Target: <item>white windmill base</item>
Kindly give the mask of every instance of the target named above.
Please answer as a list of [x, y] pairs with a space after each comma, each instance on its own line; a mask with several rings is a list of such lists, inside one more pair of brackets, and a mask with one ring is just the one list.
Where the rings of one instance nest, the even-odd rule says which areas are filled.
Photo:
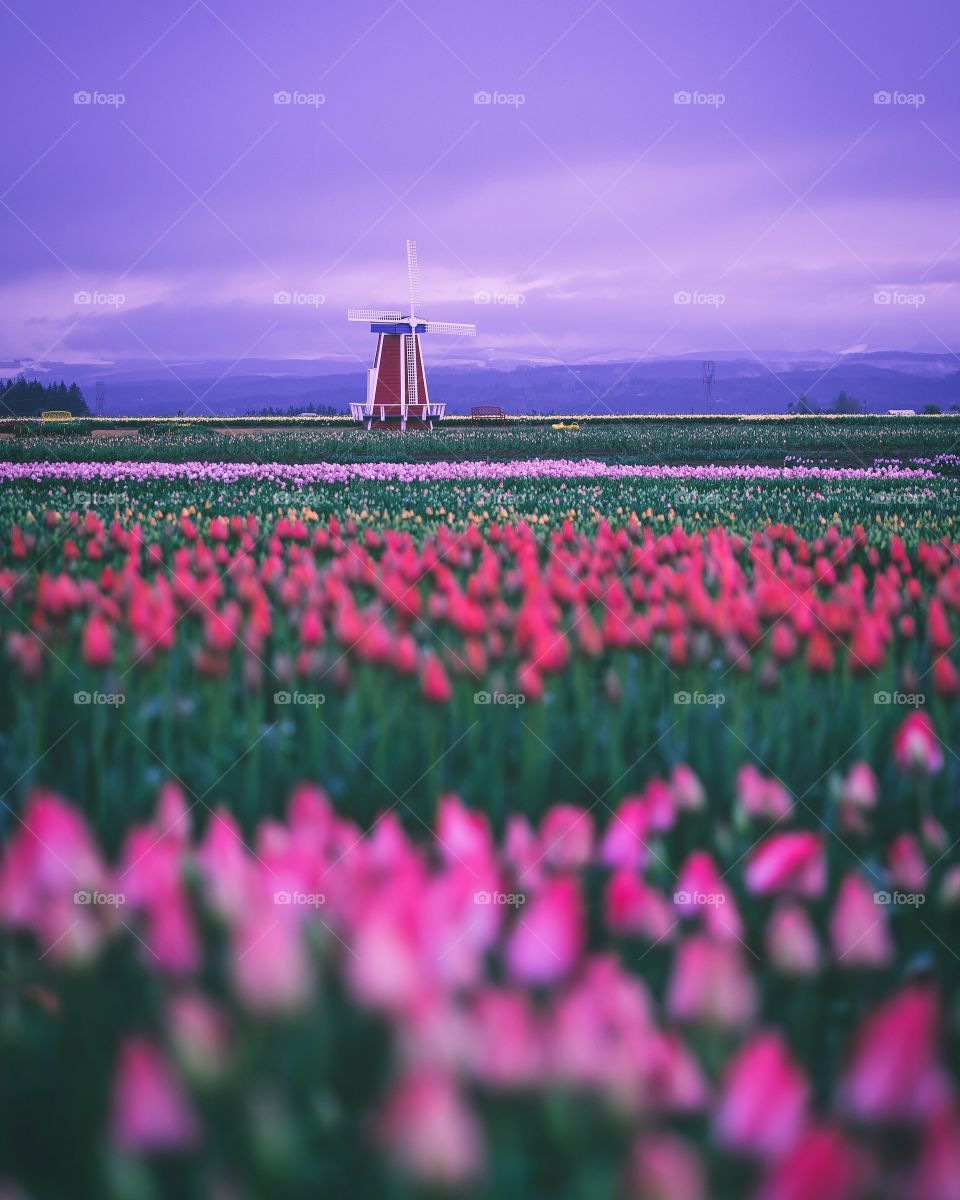
[[[408, 419], [420, 420], [432, 430], [434, 421], [441, 421], [445, 415], [445, 403], [431, 402], [404, 405], [400, 417], [400, 429], [405, 432]], [[374, 421], [396, 423], [396, 412], [386, 412], [391, 406], [383, 404], [375, 404], [371, 402], [350, 402], [351, 416], [357, 423], [362, 423], [367, 430], [371, 430]]]

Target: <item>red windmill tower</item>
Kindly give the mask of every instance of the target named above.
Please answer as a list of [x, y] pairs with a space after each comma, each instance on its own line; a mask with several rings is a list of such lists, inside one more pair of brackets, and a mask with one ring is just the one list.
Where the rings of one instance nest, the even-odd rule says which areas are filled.
[[378, 338], [373, 365], [368, 372], [367, 401], [351, 403], [352, 416], [370, 429], [374, 420], [398, 424], [405, 431], [408, 421], [415, 421], [432, 428], [434, 420], [442, 419], [446, 405], [430, 402], [421, 352], [420, 335], [433, 333], [460, 336], [473, 336], [477, 332], [474, 324], [427, 321], [415, 315], [419, 300], [419, 270], [416, 242], [407, 240], [407, 251], [409, 294], [409, 313], [379, 309], [348, 309], [348, 321], [368, 323]]

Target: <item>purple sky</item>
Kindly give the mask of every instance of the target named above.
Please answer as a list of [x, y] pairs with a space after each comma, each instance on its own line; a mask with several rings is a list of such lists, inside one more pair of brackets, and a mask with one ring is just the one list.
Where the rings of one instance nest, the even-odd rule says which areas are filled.
[[[478, 322], [477, 345], [434, 343], [431, 357], [479, 352], [572, 360], [597, 353], [636, 358], [701, 349], [960, 349], [960, 10], [954, 0], [725, 0], [557, 0], [553, 3], [376, 0], [159, 0], [144, 6], [107, 0], [0, 0], [5, 72], [0, 170], [0, 357], [82, 361], [369, 357], [370, 334], [345, 322], [346, 305], [393, 304], [404, 296], [404, 238], [419, 240], [426, 316]], [[278, 292], [325, 298], [323, 303], [275, 304]], [[299, 93], [316, 101], [277, 105], [276, 92]], [[498, 103], [475, 103], [475, 93], [497, 94]], [[92, 104], [75, 103], [76, 92], [97, 93]]]

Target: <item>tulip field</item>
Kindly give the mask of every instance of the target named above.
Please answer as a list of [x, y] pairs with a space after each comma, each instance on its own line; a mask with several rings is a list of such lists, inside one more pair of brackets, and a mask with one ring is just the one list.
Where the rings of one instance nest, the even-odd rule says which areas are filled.
[[499, 1200], [958, 1200], [960, 1185], [960, 463], [948, 437], [859, 462], [761, 452], [751, 461], [526, 456], [418, 461], [187, 459], [74, 453], [68, 441], [0, 469], [0, 1200], [304, 1197]]

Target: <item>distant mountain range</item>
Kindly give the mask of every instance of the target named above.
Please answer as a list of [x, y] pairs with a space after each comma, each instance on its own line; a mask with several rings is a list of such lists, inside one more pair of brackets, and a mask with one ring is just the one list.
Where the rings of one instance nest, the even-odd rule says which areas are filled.
[[[627, 353], [571, 364], [510, 360], [479, 354], [476, 361], [430, 367], [430, 351], [426, 353], [431, 399], [446, 402], [451, 413], [467, 412], [472, 405], [497, 404], [510, 413], [734, 413], [783, 412], [791, 401], [803, 394], [822, 408], [830, 408], [841, 389], [864, 403], [868, 411], [960, 405], [960, 355], [882, 351], [837, 355], [822, 351], [762, 351], [755, 355], [709, 352], [633, 361]], [[153, 361], [94, 364], [0, 362], [0, 379], [22, 373], [32, 379], [77, 381], [93, 411], [97, 381], [104, 382], [106, 415], [165, 415], [182, 411], [195, 415], [233, 415], [264, 408], [302, 410], [315, 405], [346, 410], [349, 402], [365, 396], [365, 365], [354, 361], [248, 359], [239, 364], [213, 361], [163, 364]], [[703, 361], [716, 364], [712, 398], [708, 404], [703, 383]]]

